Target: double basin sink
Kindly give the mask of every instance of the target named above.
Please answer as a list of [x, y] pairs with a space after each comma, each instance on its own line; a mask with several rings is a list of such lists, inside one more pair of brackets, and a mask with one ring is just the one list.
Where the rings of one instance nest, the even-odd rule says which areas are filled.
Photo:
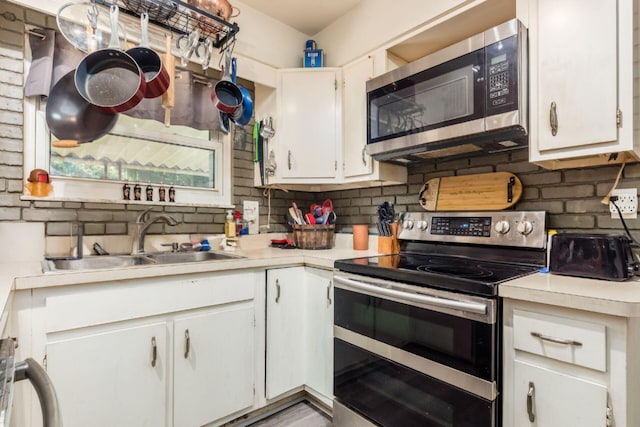
[[47, 272], [55, 271], [107, 269], [136, 266], [169, 264], [237, 259], [244, 257], [238, 255], [208, 251], [196, 251], [192, 252], [164, 252], [148, 253], [136, 255], [113, 255], [93, 256], [82, 258], [71, 258], [45, 259], [43, 270]]

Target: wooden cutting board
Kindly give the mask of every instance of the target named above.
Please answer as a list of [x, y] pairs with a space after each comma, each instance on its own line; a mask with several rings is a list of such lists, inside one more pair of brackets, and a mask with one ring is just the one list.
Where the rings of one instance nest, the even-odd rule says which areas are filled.
[[517, 176], [508, 172], [496, 172], [492, 173], [436, 178], [430, 179], [422, 187], [419, 194], [419, 203], [426, 211], [467, 211], [500, 210], [512, 207], [520, 198], [522, 194], [522, 184]]

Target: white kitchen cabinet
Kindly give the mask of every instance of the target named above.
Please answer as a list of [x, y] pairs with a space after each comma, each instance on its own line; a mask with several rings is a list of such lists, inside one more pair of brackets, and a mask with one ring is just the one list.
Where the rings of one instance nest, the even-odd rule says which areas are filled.
[[107, 331], [63, 339], [53, 339], [46, 345], [47, 371], [56, 388], [64, 425], [69, 427], [78, 426], [110, 427], [115, 426], [167, 426], [168, 376], [170, 365], [168, 350], [169, 337], [167, 325], [164, 321], [145, 325], [128, 327], [117, 327]]
[[340, 69], [330, 68], [284, 69], [279, 71], [278, 96], [278, 117], [276, 121], [276, 135], [270, 140], [269, 149], [275, 153], [277, 166], [273, 180], [268, 183], [281, 182], [300, 183], [329, 182], [337, 177], [340, 141], [341, 99], [341, 74]]
[[[381, 60], [376, 55], [372, 54], [347, 65], [343, 69], [343, 146], [343, 173], [345, 182], [375, 181], [378, 186], [380, 182], [389, 181], [396, 184], [406, 182], [407, 173], [406, 167], [387, 163], [381, 163], [372, 159], [366, 152], [367, 130], [367, 105], [366, 82], [377, 75], [376, 64], [376, 59]], [[383, 71], [388, 71], [386, 67]]]
[[[29, 323], [21, 329], [18, 358], [30, 356], [43, 361], [56, 387], [65, 426], [167, 426], [184, 427], [208, 424], [218, 425], [255, 408], [254, 389], [263, 387], [263, 373], [258, 372], [264, 364], [264, 351], [259, 351], [264, 335], [256, 326], [255, 311], [264, 317], [264, 310], [258, 307], [264, 287], [264, 270], [246, 270], [233, 272], [204, 273], [39, 289], [16, 294], [16, 303], [21, 312], [29, 311]], [[28, 396], [16, 397], [17, 426], [32, 427], [40, 426], [39, 407], [32, 390], [24, 389]], [[187, 353], [187, 330], [190, 344]]]
[[605, 386], [591, 382], [566, 374], [515, 360], [514, 397], [514, 425], [521, 427], [531, 426], [542, 427], [565, 427], [569, 426], [592, 427], [601, 427], [606, 425], [607, 390]]
[[305, 267], [290, 267], [292, 268], [273, 269], [267, 270], [267, 288], [266, 292], [267, 306], [266, 349], [266, 399], [272, 399], [288, 392], [301, 389], [305, 381], [305, 366], [306, 352], [304, 335], [305, 331], [305, 314], [304, 310], [305, 290]]
[[[505, 298], [503, 306], [503, 426], [508, 427], [519, 427], [602, 426], [631, 427], [637, 425], [638, 411], [633, 391], [638, 386], [635, 377], [638, 354], [634, 342], [638, 324], [637, 320], [562, 307]], [[535, 417], [532, 422], [529, 418], [530, 414]]]
[[634, 105], [638, 98], [633, 86], [633, 10], [638, 4], [632, 0], [607, 1], [591, 0], [569, 0], [560, 2], [552, 0], [528, 0], [520, 3], [518, 14], [528, 25], [529, 36], [530, 90], [530, 161], [547, 168], [578, 167], [640, 159], [638, 141], [634, 141], [633, 123]]
[[187, 427], [197, 427], [249, 407], [253, 404], [255, 373], [253, 368], [254, 356], [254, 311], [252, 303], [242, 303], [179, 318], [174, 321], [174, 426]]
[[305, 346], [307, 350], [305, 385], [313, 391], [319, 393], [318, 397], [326, 403], [333, 397], [333, 272], [315, 268], [305, 267], [306, 289], [305, 309], [307, 329], [305, 335]]
[[273, 399], [286, 394], [304, 389], [328, 406], [332, 406], [333, 388], [333, 288], [332, 271], [308, 267], [292, 267], [267, 270], [267, 329], [266, 346], [267, 350], [266, 377], [266, 399]]

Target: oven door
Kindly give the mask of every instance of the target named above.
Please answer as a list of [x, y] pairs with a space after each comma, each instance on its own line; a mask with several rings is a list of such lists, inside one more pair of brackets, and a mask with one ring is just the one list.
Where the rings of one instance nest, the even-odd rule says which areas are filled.
[[491, 299], [404, 285], [399, 283], [338, 272], [334, 275], [335, 292], [334, 319], [334, 392], [337, 401], [383, 426], [418, 426], [486, 427], [496, 425], [498, 371], [496, 301]]

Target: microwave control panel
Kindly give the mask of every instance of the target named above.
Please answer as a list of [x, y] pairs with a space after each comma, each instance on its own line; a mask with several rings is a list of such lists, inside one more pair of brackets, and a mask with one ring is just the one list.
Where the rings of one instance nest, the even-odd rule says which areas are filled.
[[489, 111], [503, 107], [508, 107], [508, 109], [513, 109], [513, 104], [517, 102], [517, 74], [518, 70], [517, 45], [518, 41], [516, 35], [492, 44], [486, 47], [486, 66], [488, 82], [487, 87], [487, 107]]

